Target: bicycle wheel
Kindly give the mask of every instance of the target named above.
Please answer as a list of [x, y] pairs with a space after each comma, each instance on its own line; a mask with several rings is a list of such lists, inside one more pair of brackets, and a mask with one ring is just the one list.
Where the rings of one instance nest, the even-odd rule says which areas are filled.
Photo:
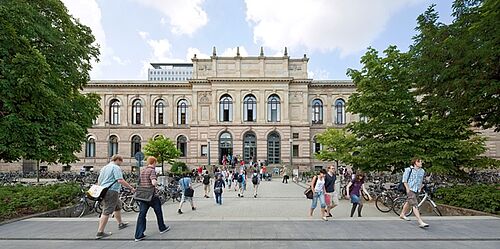
[[434, 208], [434, 205], [432, 209], [434, 213], [438, 216], [443, 216], [441, 212], [438, 207], [439, 206], [435, 206]]
[[73, 211], [71, 217], [82, 217], [85, 213], [87, 205], [83, 199], [76, 205], [76, 206]]
[[94, 209], [96, 212], [97, 213], [100, 215], [102, 214], [102, 203], [97, 201], [94, 203]]
[[[392, 210], [393, 210], [395, 214], [400, 215], [402, 211], [404, 205], [406, 201], [406, 197], [397, 197], [393, 202]], [[412, 214], [413, 210], [411, 209], [404, 215], [408, 216]]]
[[132, 198], [131, 199], [130, 204], [129, 204], [131, 208], [134, 212], [139, 212], [140, 208], [139, 206], [139, 202]]
[[369, 197], [364, 191], [360, 191], [365, 201], [369, 201]]
[[131, 212], [132, 210], [130, 205], [128, 204], [130, 204], [130, 200], [133, 198], [130, 197], [125, 197], [124, 199], [120, 199], [120, 200], [122, 203], [122, 208], [124, 212]]
[[380, 195], [376, 198], [375, 203], [375, 205], [378, 210], [384, 213], [390, 212], [392, 210], [393, 206], [393, 202], [391, 197], [386, 195]]

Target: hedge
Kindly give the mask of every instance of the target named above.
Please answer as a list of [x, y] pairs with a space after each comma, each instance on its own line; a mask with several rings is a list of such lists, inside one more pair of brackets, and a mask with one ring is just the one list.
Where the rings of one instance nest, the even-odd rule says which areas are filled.
[[500, 185], [487, 185], [480, 184], [471, 186], [461, 185], [457, 185], [438, 189], [435, 194], [437, 201], [443, 204], [470, 209], [496, 214], [500, 214]]
[[75, 199], [80, 193], [80, 185], [76, 183], [66, 183], [62, 184], [57, 184], [41, 186], [25, 186], [21, 185], [11, 186], [0, 186], [0, 221], [48, 211], [67, 206], [73, 203]]

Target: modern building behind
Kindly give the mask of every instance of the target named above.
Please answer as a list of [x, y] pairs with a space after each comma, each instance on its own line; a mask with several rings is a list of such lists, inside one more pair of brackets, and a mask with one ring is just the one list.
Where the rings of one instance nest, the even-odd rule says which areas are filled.
[[[79, 155], [80, 161], [71, 165], [71, 170], [78, 170], [81, 166], [99, 168], [107, 163], [111, 155], [118, 153], [125, 157], [125, 166], [135, 166], [134, 155], [144, 147], [148, 140], [160, 136], [168, 137], [175, 143], [182, 154], [179, 160], [186, 162], [191, 167], [200, 165], [219, 164], [224, 155], [239, 155], [246, 161], [266, 161], [271, 167], [285, 165], [302, 171], [327, 164], [314, 158], [314, 154], [321, 149], [321, 144], [317, 143], [315, 137], [329, 127], [342, 128], [349, 122], [359, 121], [360, 117], [346, 112], [346, 102], [356, 88], [350, 80], [312, 80], [307, 75], [309, 58], [290, 58], [286, 53], [279, 57], [256, 56], [252, 57], [218, 57], [215, 50], [209, 59], [192, 58], [193, 64], [170, 64], [154, 63], [147, 80], [125, 81], [121, 80], [91, 81], [83, 91], [100, 94], [103, 112], [90, 130], [82, 151]], [[487, 155], [498, 159], [500, 155], [499, 133], [486, 132], [489, 139]], [[3, 165], [2, 170], [20, 169], [21, 163]], [[60, 171], [62, 166], [52, 165], [49, 169]], [[186, 73], [164, 74], [169, 71]]]

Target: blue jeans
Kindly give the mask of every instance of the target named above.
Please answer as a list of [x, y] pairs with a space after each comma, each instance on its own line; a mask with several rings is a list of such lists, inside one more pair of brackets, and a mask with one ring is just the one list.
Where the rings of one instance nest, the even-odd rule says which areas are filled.
[[311, 209], [315, 209], [317, 206], [317, 202], [319, 198], [321, 208], [326, 208], [325, 196], [324, 195], [323, 191], [319, 191], [321, 192], [314, 192], [312, 202]]
[[222, 204], [222, 193], [218, 193], [220, 194], [215, 194], [216, 205], [217, 204], [223, 205]]
[[152, 207], [156, 215], [159, 230], [162, 231], [166, 230], [166, 226], [164, 222], [161, 204], [160, 200], [157, 196], [153, 196], [152, 200], [149, 202], [138, 201], [138, 203], [140, 207], [140, 211], [137, 220], [137, 222], [135, 234], [135, 239], [138, 239], [144, 236], [144, 232], [146, 229], [146, 216], [148, 211], [150, 207]]

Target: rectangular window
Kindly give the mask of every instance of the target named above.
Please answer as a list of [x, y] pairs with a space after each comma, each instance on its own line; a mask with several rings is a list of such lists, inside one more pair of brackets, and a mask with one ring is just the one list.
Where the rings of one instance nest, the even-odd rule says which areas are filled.
[[299, 133], [293, 133], [293, 139], [298, 139], [299, 137]]
[[208, 154], [208, 146], [206, 145], [201, 145], [201, 155], [202, 157], [206, 157]]
[[314, 145], [314, 153], [319, 153], [322, 148], [321, 144], [317, 142], [315, 142]]
[[253, 111], [252, 109], [248, 109], [247, 112], [247, 121], [254, 121], [253, 115]]
[[156, 124], [164, 124], [163, 117], [163, 113], [158, 113], [158, 123]]
[[299, 145], [293, 145], [293, 151], [292, 156], [295, 157], [299, 157]]

